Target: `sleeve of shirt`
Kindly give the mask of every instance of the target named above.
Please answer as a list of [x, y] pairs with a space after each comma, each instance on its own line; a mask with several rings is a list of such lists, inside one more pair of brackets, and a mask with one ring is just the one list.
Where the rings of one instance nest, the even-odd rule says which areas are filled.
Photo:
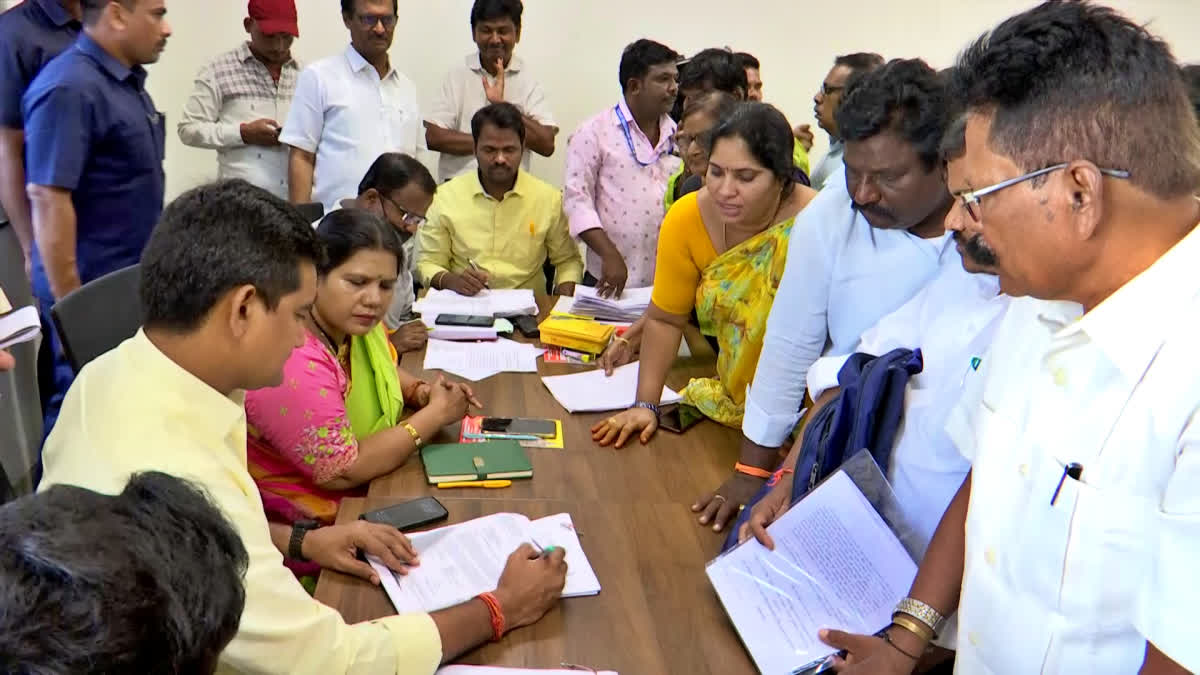
[[586, 123], [568, 139], [563, 196], [564, 210], [568, 219], [571, 236], [578, 237], [584, 232], [591, 229], [604, 228], [595, 205], [596, 192], [601, 162], [601, 152], [595, 130], [592, 124]]
[[431, 286], [432, 277], [443, 271], [449, 271], [451, 251], [450, 219], [439, 201], [439, 194], [429, 212], [427, 222], [418, 229], [417, 238], [417, 276], [425, 286]]
[[695, 236], [708, 236], [702, 231], [697, 233], [696, 222], [699, 218], [699, 208], [693, 195], [678, 201], [667, 214], [663, 221], [660, 231], [655, 270], [655, 281], [652, 293], [652, 303], [667, 313], [682, 315], [690, 313], [694, 306], [696, 290], [702, 274], [694, 259], [688, 240]]
[[280, 134], [279, 142], [312, 153], [316, 152], [323, 132], [324, 110], [322, 87], [315, 69], [310, 66], [302, 71], [298, 77], [288, 117]]
[[77, 188], [85, 166], [88, 149], [93, 138], [91, 104], [84, 92], [78, 88], [60, 86], [36, 91], [31, 89], [27, 94], [24, 108], [25, 118], [26, 167], [27, 183], [73, 190]]
[[1192, 420], [1181, 437], [1174, 470], [1167, 482], [1159, 509], [1152, 516], [1152, 548], [1145, 557], [1149, 564], [1137, 606], [1135, 624], [1142, 635], [1160, 651], [1191, 672], [1200, 672], [1200, 645], [1195, 636], [1195, 608], [1200, 600], [1200, 588], [1196, 583], [1196, 564], [1200, 557], [1200, 492], [1195, 488], [1200, 482], [1200, 421]]
[[547, 252], [551, 263], [556, 268], [554, 284], [555, 288], [562, 283], [578, 283], [582, 281], [584, 268], [579, 249], [571, 235], [565, 215], [562, 208], [562, 197], [556, 193], [555, 198], [555, 207], [559, 214], [556, 222], [552, 225], [547, 233], [546, 240]]
[[[22, 97], [31, 80], [29, 75], [21, 62], [20, 50], [14, 47], [7, 47], [0, 50], [0, 127], [15, 129], [23, 128], [23, 116], [21, 106]], [[6, 33], [3, 37], [9, 37]]]
[[799, 216], [790, 238], [787, 263], [769, 316], [762, 350], [746, 403], [742, 429], [745, 437], [762, 446], [773, 447], [781, 445], [797, 424], [804, 397], [809, 366], [820, 357], [828, 337], [827, 312], [832, 260], [832, 255], [823, 235], [828, 228], [823, 214], [828, 214], [831, 207], [841, 207], [837, 194], [820, 193]]
[[210, 149], [215, 149], [240, 146], [244, 144], [239, 123], [220, 121], [223, 102], [219, 87], [211, 67], [206, 67], [198, 74], [191, 94], [185, 103], [177, 130], [181, 141], [188, 146]]
[[442, 647], [438, 630], [429, 614], [402, 615], [352, 625], [346, 623], [336, 611], [313, 600], [283, 563], [282, 556], [272, 543], [261, 505], [237, 489], [237, 483], [227, 480], [201, 481], [239, 532], [250, 559], [245, 579], [246, 600], [237, 635], [221, 655], [222, 663], [238, 672], [284, 672], [296, 675], [325, 675], [331, 673], [413, 673], [432, 674], [440, 663]]
[[459, 125], [459, 99], [455, 91], [455, 79], [452, 71], [444, 78], [440, 92], [435, 96], [429, 114], [424, 118], [429, 122], [446, 129], [457, 130]]
[[542, 125], [558, 128], [554, 118], [546, 99], [543, 89], [539, 82], [534, 82], [526, 99], [523, 112]]

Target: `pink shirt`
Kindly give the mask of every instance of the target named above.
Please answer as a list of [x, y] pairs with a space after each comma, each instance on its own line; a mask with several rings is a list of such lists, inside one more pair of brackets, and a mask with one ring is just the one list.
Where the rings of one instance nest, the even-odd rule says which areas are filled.
[[[663, 199], [669, 177], [678, 169], [681, 160], [670, 153], [676, 126], [669, 116], [661, 117], [658, 146], [654, 147], [639, 127], [622, 98], [616, 108], [610, 108], [584, 122], [568, 141], [563, 203], [572, 236], [578, 238], [583, 231], [602, 227], [622, 255], [628, 270], [627, 287], [647, 287], [653, 283], [659, 228], [664, 215]], [[600, 276], [601, 262], [597, 253], [588, 250], [586, 268], [593, 276]], [[627, 122], [634, 151], [630, 147], [617, 113], [618, 107]]]

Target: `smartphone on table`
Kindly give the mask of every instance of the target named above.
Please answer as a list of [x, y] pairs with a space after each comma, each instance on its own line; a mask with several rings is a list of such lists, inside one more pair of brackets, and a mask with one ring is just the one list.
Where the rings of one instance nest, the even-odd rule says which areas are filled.
[[485, 417], [481, 424], [481, 430], [486, 433], [503, 434], [518, 436], [535, 436], [548, 439], [553, 438], [557, 435], [557, 425], [554, 420], [546, 419]]
[[359, 519], [374, 523], [390, 525], [402, 531], [410, 530], [448, 518], [448, 512], [445, 508], [435, 497], [423, 497], [391, 506], [361, 514]]
[[475, 315], [442, 314], [437, 316], [435, 323], [437, 325], [474, 327], [489, 328], [493, 326], [495, 322], [495, 317]]
[[663, 407], [660, 412], [659, 426], [668, 431], [676, 433], [682, 433], [694, 426], [704, 419], [703, 415], [696, 407], [685, 405], [673, 404]]

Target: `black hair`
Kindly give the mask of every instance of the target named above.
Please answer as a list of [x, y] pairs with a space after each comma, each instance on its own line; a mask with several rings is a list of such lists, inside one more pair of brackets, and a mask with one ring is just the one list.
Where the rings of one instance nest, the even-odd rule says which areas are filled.
[[244, 579], [249, 556], [234, 528], [199, 488], [161, 472], [135, 474], [119, 496], [105, 495], [72, 485], [58, 485], [0, 507], [0, 668], [0, 672], [33, 675], [116, 672], [166, 674], [211, 673], [219, 653], [236, 634], [245, 600]]
[[488, 105], [477, 111], [471, 119], [471, 129], [474, 144], [478, 144], [482, 129], [485, 124], [490, 124], [500, 129], [510, 129], [516, 132], [523, 146], [525, 141], [526, 131], [522, 114], [518, 108], [509, 102], [503, 102]]
[[630, 79], [642, 79], [646, 77], [652, 67], [667, 64], [673, 64], [679, 60], [680, 55], [666, 45], [647, 39], [639, 39], [625, 47], [621, 56], [618, 75], [622, 91], [627, 91]]
[[731, 51], [718, 48], [710, 48], [701, 51], [690, 59], [680, 70], [679, 89], [696, 89], [725, 91], [744, 101], [749, 86], [746, 72]]
[[1200, 183], [1200, 131], [1177, 64], [1167, 43], [1110, 8], [1083, 2], [1048, 2], [1009, 18], [971, 44], [958, 58], [950, 94], [970, 112], [991, 116], [989, 147], [1025, 170], [1035, 170], [1060, 162], [1085, 159], [1102, 168], [1130, 171], [1129, 183], [1163, 200], [1192, 194]]
[[868, 72], [884, 64], [885, 60], [880, 54], [871, 52], [858, 52], [837, 56], [834, 61], [835, 67], [842, 66], [849, 68], [853, 74]]
[[952, 119], [939, 145], [939, 154], [943, 162], [949, 162], [961, 158], [965, 153], [965, 133], [968, 116], [964, 114], [959, 114]]
[[[354, 15], [355, 11], [355, 6], [356, 0], [341, 0], [341, 14], [346, 17]], [[393, 0], [393, 14], [398, 15], [398, 0]]]
[[105, 8], [112, 2], [117, 1], [127, 9], [135, 9], [138, 0], [81, 0], [82, 19], [85, 25], [93, 25]]
[[705, 133], [695, 138], [694, 142], [700, 143], [707, 153], [711, 152], [712, 133], [721, 122], [731, 116], [739, 106], [741, 102], [732, 95], [722, 91], [713, 90], [700, 95], [691, 99], [681, 113], [681, 121], [697, 113], [702, 113], [708, 116], [713, 122], [713, 126]]
[[786, 117], [773, 105], [758, 102], [739, 102], [730, 114], [720, 121], [709, 135], [708, 150], [710, 155], [717, 141], [726, 138], [739, 138], [743, 140], [758, 163], [771, 172], [783, 184], [783, 194], [788, 196], [795, 184], [795, 168], [793, 156], [794, 141], [791, 126]]
[[381, 155], [372, 163], [358, 187], [358, 196], [373, 188], [384, 196], [402, 188], [415, 181], [423, 191], [431, 195], [436, 192], [437, 184], [427, 167], [418, 160], [406, 153], [390, 152]]
[[761, 70], [760, 60], [748, 52], [738, 52], [733, 54], [743, 69], [748, 69]]
[[1181, 73], [1188, 88], [1190, 100], [1191, 100], [1197, 120], [1200, 121], [1200, 64], [1185, 65], [1181, 69]]
[[520, 31], [522, 24], [523, 4], [521, 0], [475, 0], [470, 15], [470, 24], [473, 30], [480, 22], [507, 18], [511, 19], [518, 32]]
[[921, 59], [897, 59], [863, 75], [849, 84], [835, 117], [841, 137], [850, 142], [868, 139], [886, 131], [894, 132], [913, 146], [928, 171], [940, 163], [939, 146], [949, 121], [946, 88], [936, 72]]
[[181, 333], [196, 329], [225, 294], [242, 285], [252, 284], [267, 307], [273, 311], [283, 296], [296, 291], [300, 285], [300, 267], [305, 262], [319, 263], [320, 248], [310, 222], [292, 205], [241, 179], [208, 184], [183, 193], [167, 206], [144, 251], [141, 262], [141, 296], [145, 325]]
[[381, 250], [394, 254], [397, 261], [397, 275], [404, 264], [403, 243], [396, 229], [379, 217], [364, 209], [348, 208], [333, 211], [323, 217], [315, 231], [324, 249], [323, 260], [317, 266], [318, 275], [324, 276], [344, 263], [356, 253], [362, 250]]

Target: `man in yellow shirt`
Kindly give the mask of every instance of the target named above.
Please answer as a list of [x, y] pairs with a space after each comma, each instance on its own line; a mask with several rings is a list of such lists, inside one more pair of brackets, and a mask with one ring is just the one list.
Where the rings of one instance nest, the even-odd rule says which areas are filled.
[[570, 296], [583, 274], [583, 262], [563, 214], [561, 192], [519, 168], [525, 143], [525, 129], [520, 110], [511, 104], [502, 103], [485, 106], [473, 115], [471, 127], [479, 169], [452, 179], [438, 189], [427, 222], [418, 232], [418, 274], [426, 285], [473, 296], [485, 288], [524, 288], [538, 290], [546, 289], [543, 266], [546, 259], [555, 267], [554, 292]]
[[[433, 673], [439, 664], [509, 629], [533, 623], [558, 601], [565, 581], [565, 564], [560, 550], [540, 559], [530, 545], [511, 555], [496, 591], [447, 610], [347, 625], [336, 611], [313, 600], [283, 563], [278, 540], [267, 523], [259, 493], [247, 469], [244, 390], [280, 384], [284, 361], [305, 338], [304, 321], [316, 296], [315, 261], [320, 249], [311, 226], [293, 206], [241, 180], [197, 188], [168, 206], [143, 255], [141, 291], [145, 325], [135, 336], [85, 367], [67, 394], [59, 422], [45, 444], [43, 489], [65, 482], [112, 495], [120, 492], [132, 473], [155, 470], [190, 480], [206, 490], [236, 529], [249, 555], [245, 606], [237, 635], [221, 655], [218, 673], [247, 672], [296, 675]], [[339, 534], [336, 525], [291, 537], [301, 556], [326, 565], [327, 551], [339, 548], [350, 558], [355, 547], [404, 558], [399, 533], [381, 547], [363, 538], [384, 538], [378, 529]]]

